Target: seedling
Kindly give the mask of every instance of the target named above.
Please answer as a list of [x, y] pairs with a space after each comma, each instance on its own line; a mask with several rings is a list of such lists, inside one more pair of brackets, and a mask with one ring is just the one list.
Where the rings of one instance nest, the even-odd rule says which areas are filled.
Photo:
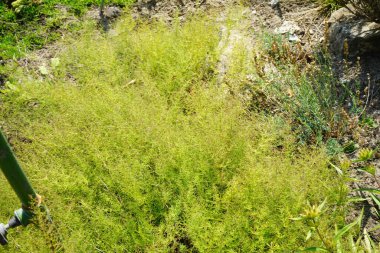
[[320, 217], [324, 211], [324, 207], [326, 203], [326, 199], [319, 205], [312, 205], [308, 202], [307, 201], [307, 205], [304, 210], [300, 215], [300, 216], [296, 218], [291, 219], [297, 221], [301, 220], [306, 221], [306, 223], [309, 227], [310, 229], [306, 237], [306, 241], [307, 240], [311, 237], [314, 232], [318, 235], [318, 237], [322, 242], [325, 248], [321, 248], [315, 247], [305, 249], [305, 251], [309, 251], [312, 249], [319, 249], [320, 251], [333, 252], [333, 247], [330, 242], [326, 237], [325, 232], [324, 234], [321, 230], [319, 221]]
[[373, 159], [374, 153], [374, 151], [370, 149], [366, 148], [362, 149], [358, 152], [358, 160], [356, 161], [361, 162], [365, 162], [370, 160]]
[[346, 171], [351, 167], [352, 163], [349, 159], [346, 158], [346, 159], [341, 160], [340, 163], [340, 168], [344, 171]]
[[349, 154], [350, 154], [356, 151], [357, 149], [358, 148], [356, 143], [352, 141], [349, 142], [344, 145], [343, 144], [343, 149], [344, 153]]
[[[363, 210], [358, 218], [353, 222], [347, 225], [340, 229], [335, 229], [334, 237], [331, 239], [328, 238], [326, 232], [322, 231], [319, 223], [319, 219], [321, 215], [325, 212], [324, 208], [326, 201], [326, 199], [323, 203], [318, 206], [314, 205], [307, 204], [307, 206], [302, 214], [298, 218], [294, 218], [291, 220], [305, 220], [310, 229], [306, 237], [306, 241], [310, 239], [315, 231], [316, 235], [322, 243], [324, 247], [308, 247], [302, 251], [311, 251], [316, 252], [314, 251], [329, 252], [343, 252], [341, 241], [344, 235], [350, 231], [354, 227], [357, 225], [361, 226], [361, 223], [363, 215]], [[361, 242], [360, 238], [358, 241]]]

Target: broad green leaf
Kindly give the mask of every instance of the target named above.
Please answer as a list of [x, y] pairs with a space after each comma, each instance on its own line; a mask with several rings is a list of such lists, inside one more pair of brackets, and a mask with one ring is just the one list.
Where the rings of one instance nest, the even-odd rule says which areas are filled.
[[375, 211], [378, 217], [380, 217], [380, 212], [379, 214], [378, 210], [380, 207], [380, 202], [379, 198], [372, 193], [371, 192], [369, 193], [372, 199], [377, 206], [377, 209], [376, 207]]
[[371, 188], [361, 188], [354, 190], [357, 191], [370, 192], [376, 194], [380, 194], [380, 190], [379, 189]]
[[334, 236], [334, 240], [336, 241], [340, 240], [342, 236], [346, 233], [353, 227], [358, 224], [359, 219], [347, 225], [341, 229], [337, 231], [336, 235]]
[[379, 209], [380, 207], [380, 201], [378, 197], [376, 196], [371, 192], [370, 191], [370, 195], [372, 199], [376, 204], [378, 207]]
[[352, 198], [348, 199], [349, 204], [350, 203], [353, 203], [365, 201], [368, 199], [364, 198], [361, 198], [357, 197], [359, 198]]

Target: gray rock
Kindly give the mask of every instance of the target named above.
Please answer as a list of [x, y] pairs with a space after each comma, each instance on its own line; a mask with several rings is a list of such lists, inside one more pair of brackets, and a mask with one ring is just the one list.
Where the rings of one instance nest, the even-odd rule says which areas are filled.
[[301, 41], [299, 37], [298, 36], [294, 34], [290, 34], [288, 40], [291, 42], [300, 42]]
[[328, 21], [329, 26], [330, 25], [334, 23], [350, 20], [355, 19], [355, 16], [350, 10], [348, 10], [354, 8], [350, 5], [348, 5], [346, 9], [346, 7], [338, 9], [338, 10], [332, 13]]
[[275, 29], [275, 33], [280, 34], [284, 34], [288, 33], [293, 35], [296, 34], [300, 34], [302, 30], [301, 29], [296, 22], [292, 21], [284, 21], [280, 27]]
[[333, 55], [342, 58], [347, 50], [345, 49], [345, 45], [347, 42], [348, 50], [348, 57], [353, 58], [365, 54], [376, 54], [380, 53], [380, 24], [373, 22], [367, 22], [356, 17], [348, 10], [345, 7], [337, 11], [333, 14], [328, 22], [329, 26], [329, 39], [330, 49]]

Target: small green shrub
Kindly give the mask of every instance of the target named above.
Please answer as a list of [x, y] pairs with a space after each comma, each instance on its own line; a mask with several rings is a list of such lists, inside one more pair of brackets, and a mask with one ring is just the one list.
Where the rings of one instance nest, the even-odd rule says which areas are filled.
[[[42, 223], [10, 234], [9, 252], [49, 252], [52, 248], [66, 252], [290, 252], [319, 242], [313, 238], [305, 243], [304, 234], [309, 230], [305, 224], [291, 221], [302, 210], [307, 199], [315, 203], [328, 197], [327, 206], [333, 206], [339, 196], [338, 189], [341, 185], [331, 169], [324, 148], [315, 146], [300, 147], [289, 123], [282, 117], [251, 110], [247, 104], [223, 85], [217, 85], [217, 63], [219, 31], [215, 15], [201, 18], [194, 18], [181, 25], [177, 21], [170, 27], [160, 23], [137, 24], [130, 18], [120, 21], [113, 37], [104, 36], [92, 29], [79, 38], [67, 39], [67, 51], [59, 56], [60, 64], [47, 75], [14, 72], [14, 77], [1, 93], [0, 124], [11, 139], [17, 155], [35, 187], [46, 199], [55, 223], [53, 228]], [[18, 204], [17, 199], [3, 177], [0, 175], [0, 220], [6, 220]], [[322, 228], [344, 223], [342, 212], [337, 209], [321, 217], [319, 221]]]
[[[339, 109], [347, 95], [343, 92], [338, 92], [337, 82], [330, 67], [328, 54], [322, 51], [315, 55], [307, 52], [299, 45], [290, 43], [277, 36], [263, 33], [260, 42], [256, 43], [254, 54], [247, 52], [240, 62], [236, 61], [229, 74], [228, 84], [236, 89], [238, 93], [247, 94], [247, 98], [252, 110], [264, 111], [270, 114], [282, 115], [292, 122], [293, 130], [298, 133], [299, 140], [304, 143], [320, 143], [331, 138], [339, 138], [347, 129], [346, 115]], [[242, 54], [243, 50], [237, 50], [235, 54]]]
[[361, 149], [358, 153], [358, 161], [366, 162], [367, 161], [373, 159], [373, 158], [375, 151], [367, 148], [363, 148], [365, 149]]

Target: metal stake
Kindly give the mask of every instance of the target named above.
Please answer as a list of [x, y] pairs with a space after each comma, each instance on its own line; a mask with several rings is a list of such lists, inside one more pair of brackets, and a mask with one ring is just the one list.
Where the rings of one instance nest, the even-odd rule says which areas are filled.
[[20, 200], [22, 204], [22, 208], [15, 211], [14, 215], [6, 225], [0, 223], [0, 244], [5, 246], [8, 242], [7, 237], [8, 229], [16, 227], [21, 225], [26, 226], [30, 223], [30, 221], [33, 216], [33, 212], [31, 211], [31, 207], [37, 203], [38, 206], [41, 201], [41, 197], [35, 192], [18, 162], [11, 148], [0, 129], [0, 168], [16, 194]]

